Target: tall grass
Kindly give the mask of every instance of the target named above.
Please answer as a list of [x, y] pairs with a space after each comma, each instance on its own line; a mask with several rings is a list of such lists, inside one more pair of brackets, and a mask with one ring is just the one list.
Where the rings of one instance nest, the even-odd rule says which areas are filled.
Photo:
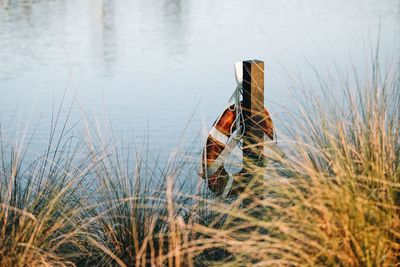
[[357, 83], [352, 87], [346, 82], [343, 87], [344, 97], [339, 101], [331, 96], [329, 87], [322, 87], [323, 94], [330, 96], [325, 100], [313, 95], [306, 95], [300, 103], [299, 115], [290, 122], [289, 137], [282, 141], [288, 148], [286, 152], [287, 157], [283, 159], [276, 155], [267, 170], [254, 168], [255, 179], [262, 180], [262, 185], [255, 188], [249, 188], [244, 194], [252, 199], [250, 206], [239, 202], [215, 206], [215, 211], [228, 216], [219, 228], [195, 224], [192, 229], [201, 234], [202, 238], [193, 242], [193, 246], [211, 246], [223, 248], [229, 253], [229, 259], [223, 258], [213, 263], [236, 266], [250, 265], [261, 266], [396, 266], [400, 259], [400, 112], [400, 86], [398, 69], [390, 75], [381, 77], [378, 65], [374, 65], [371, 77], [365, 84]]
[[[88, 137], [89, 151], [95, 166], [93, 175], [96, 180], [96, 191], [94, 195], [89, 201], [90, 205], [87, 209], [90, 215], [87, 221], [85, 229], [88, 242], [93, 248], [91, 254], [94, 261], [89, 263], [95, 265], [150, 266], [179, 266], [182, 260], [179, 251], [182, 243], [188, 242], [189, 238], [185, 229], [184, 219], [188, 218], [193, 201], [190, 197], [176, 194], [176, 192], [194, 192], [190, 187], [190, 178], [195, 172], [194, 165], [187, 162], [186, 154], [175, 156], [163, 164], [159, 158], [151, 158], [152, 153], [148, 152], [143, 157], [136, 149], [132, 155], [128, 152], [132, 150], [117, 145], [113, 138], [109, 143], [102, 140], [93, 143], [93, 137]], [[103, 144], [96, 148], [96, 144]]]
[[64, 124], [61, 128], [61, 138], [55, 142], [53, 129], [48, 148], [43, 156], [31, 161], [24, 157], [25, 151], [12, 144], [1, 143], [0, 167], [0, 266], [192, 266], [208, 266], [213, 265], [238, 266], [396, 266], [400, 258], [400, 82], [398, 69], [382, 77], [379, 65], [375, 64], [368, 81], [351, 83], [344, 80], [340, 99], [330, 96], [331, 88], [321, 82], [323, 97], [305, 95], [298, 101], [299, 109], [288, 121], [287, 136], [280, 138], [280, 144], [287, 155], [283, 158], [271, 152], [266, 155], [268, 161], [265, 168], [253, 167], [253, 181], [241, 195], [228, 199], [218, 199], [191, 189], [197, 185], [196, 169], [189, 157], [173, 157], [164, 165], [150, 152], [142, 153], [127, 149], [113, 140], [105, 141], [89, 129], [85, 130], [87, 138], [67, 136]]
[[92, 163], [86, 159], [81, 160], [79, 166], [73, 166], [78, 146], [74, 146], [71, 138], [60, 139], [49, 142], [46, 152], [33, 161], [26, 162], [25, 157], [27, 151], [17, 144], [4, 143], [1, 137], [0, 147], [0, 266], [52, 265], [63, 266], [73, 265], [73, 261], [80, 254], [80, 243], [75, 239], [79, 223], [79, 213], [81, 206], [80, 194], [84, 193], [85, 189], [83, 185], [92, 167]]

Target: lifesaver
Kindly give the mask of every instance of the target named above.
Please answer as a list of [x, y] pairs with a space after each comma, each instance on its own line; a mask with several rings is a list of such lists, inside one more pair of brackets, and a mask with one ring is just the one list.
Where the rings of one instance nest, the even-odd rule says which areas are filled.
[[[217, 195], [229, 195], [232, 186], [233, 180], [230, 174], [226, 171], [223, 161], [237, 143], [228, 144], [228, 141], [232, 134], [236, 129], [235, 120], [236, 122], [236, 109], [235, 105], [228, 106], [220, 117], [215, 122], [212, 128], [209, 132], [205, 147], [203, 151], [202, 162], [202, 178], [207, 180], [209, 189]], [[263, 120], [260, 122], [263, 128], [264, 134], [268, 136], [272, 141], [274, 138], [274, 127], [269, 112], [265, 108]], [[219, 157], [225, 153], [221, 160]]]

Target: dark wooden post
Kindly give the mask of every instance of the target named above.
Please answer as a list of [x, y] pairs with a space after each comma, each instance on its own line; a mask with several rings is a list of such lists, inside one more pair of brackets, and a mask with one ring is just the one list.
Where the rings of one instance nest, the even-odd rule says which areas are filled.
[[257, 60], [243, 61], [243, 111], [245, 131], [243, 138], [243, 153], [244, 169], [248, 174], [255, 167], [262, 167], [264, 164], [263, 149], [264, 151], [263, 130], [262, 124], [260, 125], [264, 118], [264, 62]]
[[[264, 103], [264, 62], [257, 60], [250, 60], [242, 62], [243, 77], [242, 81], [243, 93], [242, 105], [244, 130], [243, 137], [243, 168], [240, 173], [234, 176], [235, 180], [230, 195], [239, 195], [249, 185], [257, 187], [260, 176], [259, 168], [264, 166], [264, 139], [263, 122], [265, 118], [264, 114], [265, 110]], [[242, 203], [251, 203], [250, 199], [245, 199]], [[252, 193], [257, 194], [257, 190], [252, 190]], [[259, 177], [255, 180], [252, 180], [256, 177]]]

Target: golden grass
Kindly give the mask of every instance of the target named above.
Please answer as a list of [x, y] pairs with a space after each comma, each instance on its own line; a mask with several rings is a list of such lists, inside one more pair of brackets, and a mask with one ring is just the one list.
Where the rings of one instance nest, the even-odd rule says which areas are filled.
[[[80, 186], [84, 181], [91, 168], [91, 163], [83, 161], [79, 168], [71, 167], [74, 156], [69, 150], [60, 149], [57, 153], [49, 151], [28, 165], [24, 165], [23, 157], [25, 153], [13, 145], [1, 143], [0, 198], [0, 266], [49, 266], [74, 266], [74, 260], [81, 252], [81, 246], [76, 237], [79, 230], [79, 219], [81, 204], [78, 195], [83, 192]], [[57, 144], [62, 144], [62, 139]]]
[[[297, 114], [290, 119], [287, 135], [280, 143], [285, 150], [286, 158], [269, 153], [267, 168], [253, 168], [253, 181], [240, 196], [226, 200], [194, 195], [178, 182], [189, 179], [197, 170], [187, 166], [186, 158], [176, 159], [160, 167], [156, 158], [152, 164], [137, 153], [133, 158], [100, 139], [96, 142], [88, 129], [85, 156], [73, 149], [63, 149], [71, 146], [71, 139], [65, 140], [65, 145], [60, 141], [42, 157], [28, 165], [24, 165], [23, 153], [2, 144], [0, 166], [0, 266], [213, 266], [396, 266], [400, 258], [400, 89], [399, 72], [383, 77], [379, 76], [379, 69], [375, 67], [371, 80], [362, 85], [357, 84], [354, 88], [345, 83], [344, 88], [345, 97], [339, 101], [329, 97], [325, 100], [315, 96], [306, 96], [300, 104]], [[323, 88], [325, 96], [330, 88]]]
[[215, 211], [226, 216], [221, 226], [215, 227], [199, 224], [193, 224], [193, 231], [200, 234], [200, 238], [194, 241], [193, 246], [212, 246], [222, 248], [228, 252], [230, 258], [222, 258], [213, 263], [234, 266], [252, 265], [257, 266], [396, 266], [400, 259], [400, 91], [398, 71], [390, 81], [388, 77], [381, 78], [377, 75], [362, 88], [345, 88], [346, 95], [341, 106], [333, 104], [335, 98], [329, 98], [328, 104], [322, 102], [320, 98], [308, 95], [306, 105], [301, 105], [299, 109], [301, 116], [290, 122], [291, 137], [288, 142], [287, 157], [283, 159], [276, 155], [267, 170], [254, 168], [255, 178], [262, 182], [255, 187], [250, 187], [242, 198], [248, 200], [214, 206]]

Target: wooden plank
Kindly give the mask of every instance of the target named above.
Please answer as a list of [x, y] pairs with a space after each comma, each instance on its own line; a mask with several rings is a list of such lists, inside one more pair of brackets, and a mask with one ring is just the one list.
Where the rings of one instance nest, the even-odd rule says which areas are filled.
[[245, 131], [243, 138], [243, 158], [245, 171], [249, 171], [255, 167], [262, 167], [264, 164], [263, 149], [264, 151], [263, 129], [260, 123], [263, 119], [264, 109], [264, 62], [257, 60], [243, 61], [243, 110]]
[[[243, 79], [242, 83], [243, 89], [243, 121], [245, 129], [243, 136], [243, 168], [240, 173], [233, 176], [235, 180], [230, 195], [239, 195], [250, 184], [258, 181], [254, 180], [256, 168], [257, 169], [264, 166], [264, 157], [263, 153], [264, 149], [264, 134], [262, 124], [261, 124], [264, 119], [264, 62], [259, 60], [250, 60], [242, 62], [243, 72]], [[247, 198], [244, 203], [249, 201]], [[253, 193], [258, 192], [253, 190]]]

